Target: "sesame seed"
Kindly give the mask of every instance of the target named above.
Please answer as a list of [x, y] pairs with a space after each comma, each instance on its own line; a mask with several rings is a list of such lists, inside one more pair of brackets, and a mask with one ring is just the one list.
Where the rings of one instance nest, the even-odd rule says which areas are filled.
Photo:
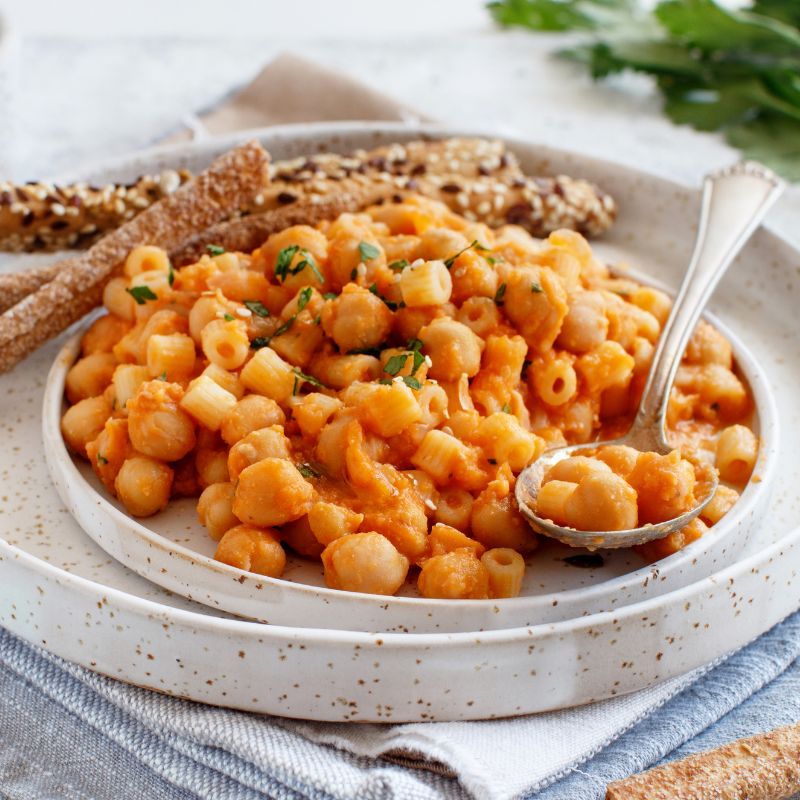
[[239, 316], [246, 319], [251, 317], [252, 313], [249, 309], [242, 307], [237, 307], [236, 312]]

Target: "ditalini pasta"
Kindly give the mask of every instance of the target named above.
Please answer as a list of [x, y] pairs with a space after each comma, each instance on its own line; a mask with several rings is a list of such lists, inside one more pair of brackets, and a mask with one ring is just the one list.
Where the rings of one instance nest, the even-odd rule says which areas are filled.
[[[216, 544], [219, 561], [272, 577], [283, 574], [286, 547], [303, 557], [320, 560], [329, 587], [392, 595], [412, 576], [423, 596], [439, 598], [503, 598], [518, 595], [538, 540], [515, 507], [515, 476], [552, 444], [591, 442], [624, 431], [634, 413], [670, 301], [664, 293], [611, 275], [579, 234], [561, 230], [540, 241], [514, 225], [491, 230], [425, 198], [413, 197], [320, 223], [285, 228], [249, 255], [213, 248], [196, 262], [175, 270], [162, 249], [137, 246], [103, 294], [107, 313], [84, 334], [82, 355], [67, 375], [63, 434], [68, 446], [91, 463], [104, 485], [136, 517], [158, 513], [174, 496], [198, 496], [198, 517]], [[716, 330], [701, 322], [686, 352], [668, 410], [674, 453], [662, 457], [613, 446], [560, 463], [550, 471], [539, 495], [540, 514], [576, 527], [632, 527], [679, 513], [699, 490], [688, 449], [716, 464], [724, 481], [701, 518], [680, 532], [641, 549], [647, 559], [665, 556], [701, 535], [733, 506], [755, 465], [759, 443], [747, 424], [753, 402], [733, 363], [730, 345]]]

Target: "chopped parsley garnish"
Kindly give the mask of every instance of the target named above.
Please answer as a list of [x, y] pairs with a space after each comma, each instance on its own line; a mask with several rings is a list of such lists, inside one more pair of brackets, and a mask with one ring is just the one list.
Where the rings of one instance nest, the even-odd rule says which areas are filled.
[[404, 376], [402, 379], [407, 386], [412, 389], [418, 390], [421, 388], [421, 384], [419, 380], [413, 376]]
[[384, 385], [390, 385], [393, 383], [392, 379], [388, 378], [383, 378], [378, 380], [378, 383]]
[[404, 368], [409, 356], [407, 353], [394, 355], [387, 361], [383, 371], [390, 375], [394, 376], [398, 375], [403, 368]]
[[211, 256], [218, 256], [223, 254], [226, 252], [225, 248], [217, 245], [209, 244], [206, 248], [208, 252]]
[[280, 250], [275, 264], [274, 274], [280, 281], [284, 281], [289, 273], [289, 268], [294, 257], [300, 249], [298, 245], [292, 245]]
[[[324, 277], [317, 266], [311, 253], [306, 250], [302, 250], [298, 245], [293, 245], [282, 249], [278, 255], [274, 272], [275, 276], [282, 282], [290, 275], [296, 275], [308, 267], [320, 283], [324, 283]], [[299, 251], [302, 256], [302, 260], [294, 267], [291, 266], [293, 259]]]
[[305, 373], [298, 368], [294, 366], [293, 371], [298, 378], [303, 381], [309, 383], [314, 386], [322, 388], [327, 388], [323, 383], [313, 376]]
[[415, 351], [420, 350], [424, 345], [421, 339], [416, 338], [412, 338], [407, 344], [406, 348], [410, 351]]
[[256, 350], [268, 346], [270, 342], [272, 337], [256, 337], [251, 340], [250, 347]]
[[126, 288], [126, 292], [130, 294], [138, 305], [144, 305], [147, 301], [159, 299], [158, 297], [149, 286], [141, 285], [142, 286], [137, 286]]
[[500, 256], [485, 256], [486, 261], [493, 266], [498, 263], [504, 263], [504, 259]]
[[543, 292], [543, 288], [541, 286], [538, 282], [532, 282], [531, 285], [531, 292], [534, 293], [541, 293]]
[[167, 380], [167, 374], [166, 370], [159, 375], [157, 379], [166, 382]]
[[303, 463], [296, 465], [297, 469], [304, 478], [309, 479], [322, 477], [321, 476], [322, 473], [315, 468], [309, 463]]
[[444, 261], [444, 263], [447, 269], [450, 269], [458, 258], [460, 256], [464, 253], [473, 248], [477, 248], [479, 246], [477, 240], [473, 240], [469, 245], [458, 252]]
[[322, 295], [324, 300], [331, 300], [335, 299], [338, 295], [334, 292], [327, 292]]
[[175, 272], [171, 262], [168, 262], [168, 283], [171, 288], [174, 284], [175, 276]]
[[511, 406], [507, 403], [502, 406], [501, 411], [502, 412], [507, 414], [511, 414], [512, 412]]
[[229, 313], [225, 313], [223, 317], [225, 321], [234, 321], [235, 317]]
[[504, 298], [507, 288], [507, 284], [505, 283], [501, 283], [497, 290], [494, 298], [494, 302], [499, 306], [504, 305]]
[[311, 287], [306, 287], [299, 292], [298, 304], [297, 307], [298, 313], [304, 309], [310, 300], [312, 296], [313, 291]]
[[361, 241], [358, 246], [361, 261], [364, 262], [374, 259], [380, 256], [381, 252], [380, 248], [379, 248], [374, 245], [364, 241]]
[[267, 339], [267, 345], [272, 339], [285, 333], [291, 328], [295, 320], [297, 315], [293, 315], [275, 330], [275, 332]]
[[401, 259], [393, 262], [388, 265], [389, 269], [396, 272], [400, 272], [409, 266], [410, 262], [406, 259]]
[[376, 284], [374, 283], [368, 287], [370, 292], [380, 298], [386, 305], [389, 309], [393, 311], [397, 310], [401, 306], [397, 303], [389, 300], [382, 295], [380, 293]]
[[107, 465], [109, 462], [107, 458], [101, 454], [98, 453], [97, 458], [98, 463], [105, 465]]
[[269, 310], [258, 300], [244, 300], [243, 302], [244, 306], [254, 314], [260, 317], [266, 318], [270, 316]]
[[350, 275], [350, 279], [351, 281], [355, 281], [357, 277], [357, 268], [353, 268], [351, 271]]

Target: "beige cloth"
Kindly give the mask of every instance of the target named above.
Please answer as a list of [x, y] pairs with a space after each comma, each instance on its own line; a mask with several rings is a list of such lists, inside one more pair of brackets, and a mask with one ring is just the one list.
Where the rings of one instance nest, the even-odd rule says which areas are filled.
[[[202, 126], [209, 134], [220, 134], [271, 125], [315, 121], [370, 120], [387, 121], [417, 121], [428, 119], [416, 111], [343, 74], [290, 53], [284, 53], [266, 65], [252, 81], [209, 112], [197, 115]], [[183, 131], [167, 140], [178, 141], [189, 139], [192, 131]]]

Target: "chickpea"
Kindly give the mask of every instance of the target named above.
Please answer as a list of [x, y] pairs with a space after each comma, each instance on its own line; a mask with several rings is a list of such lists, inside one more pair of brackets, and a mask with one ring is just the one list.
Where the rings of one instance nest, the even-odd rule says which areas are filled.
[[166, 461], [177, 461], [193, 449], [196, 442], [194, 421], [179, 405], [183, 392], [181, 385], [155, 380], [143, 384], [127, 405], [128, 411], [129, 435], [134, 448], [145, 455]]
[[[112, 314], [107, 314], [97, 318], [84, 335], [81, 341], [82, 354], [86, 356], [103, 352], [111, 352], [114, 346], [131, 328], [132, 324], [128, 321]], [[133, 302], [132, 298], [128, 295], [129, 299]]]
[[165, 464], [155, 459], [142, 456], [136, 456], [125, 460], [115, 480], [116, 493], [128, 512], [134, 516], [141, 517], [150, 516], [164, 509], [169, 501], [173, 480], [173, 470]]
[[392, 595], [398, 590], [405, 580], [409, 566], [408, 561], [387, 538], [375, 532], [364, 532], [351, 534], [338, 538], [326, 547], [322, 554], [326, 583], [329, 587], [342, 590], [383, 595]]
[[67, 445], [81, 456], [86, 457], [86, 445], [98, 437], [111, 413], [111, 403], [104, 395], [83, 399], [68, 409], [61, 419], [61, 431]]
[[243, 469], [239, 476], [233, 507], [234, 512], [238, 518], [247, 523], [260, 526], [282, 525], [306, 514], [313, 503], [315, 492], [310, 483], [305, 480], [291, 461], [278, 458], [267, 458]]
[[235, 491], [234, 485], [229, 482], [222, 482], [209, 485], [203, 491], [198, 501], [197, 512], [200, 523], [205, 527], [213, 540], [219, 541], [225, 532], [239, 524], [239, 519], [233, 514], [233, 503]]
[[418, 587], [421, 594], [428, 598], [455, 599], [487, 599], [489, 595], [489, 581], [486, 569], [477, 557], [473, 549], [459, 549], [434, 556], [423, 563], [418, 580]]
[[117, 360], [112, 353], [105, 352], [97, 352], [79, 359], [68, 371], [65, 381], [65, 389], [68, 401], [73, 404], [83, 399], [100, 395], [112, 381], [113, 374], [117, 366]]
[[321, 317], [321, 324], [326, 334], [332, 338], [343, 353], [356, 349], [375, 348], [386, 339], [391, 329], [393, 315], [382, 299], [365, 289], [349, 283], [335, 300], [325, 304]]
[[243, 469], [267, 457], [286, 459], [290, 459], [290, 441], [285, 437], [282, 426], [274, 425], [250, 433], [234, 445], [229, 452], [227, 466], [231, 480], [236, 480]]
[[420, 338], [424, 344], [423, 352], [431, 358], [432, 364], [428, 374], [435, 379], [443, 381], [456, 381], [463, 374], [473, 377], [479, 372], [484, 342], [472, 330], [462, 323], [450, 318], [443, 317], [435, 319], [420, 331]]
[[220, 431], [223, 439], [228, 445], [234, 445], [250, 433], [257, 430], [275, 425], [283, 425], [286, 420], [285, 414], [277, 403], [272, 399], [259, 395], [247, 395], [237, 402], [233, 409], [223, 420]]
[[250, 525], [242, 524], [232, 528], [225, 532], [219, 542], [214, 559], [243, 570], [275, 578], [280, 577], [285, 569], [286, 557], [274, 530], [267, 528], [258, 528]]

